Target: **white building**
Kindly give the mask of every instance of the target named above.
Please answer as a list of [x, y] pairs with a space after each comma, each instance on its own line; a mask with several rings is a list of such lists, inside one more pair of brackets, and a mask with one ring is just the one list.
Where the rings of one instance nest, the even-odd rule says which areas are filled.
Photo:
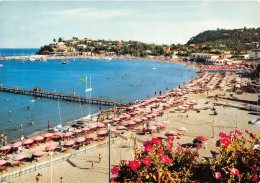
[[252, 59], [260, 59], [260, 49], [257, 49], [253, 50], [253, 51], [249, 53], [249, 58]]
[[201, 60], [205, 60], [207, 62], [212, 62], [217, 61], [217, 60], [219, 57], [220, 56], [215, 54], [199, 53], [193, 53], [190, 55], [190, 59], [193, 59], [195, 61]]

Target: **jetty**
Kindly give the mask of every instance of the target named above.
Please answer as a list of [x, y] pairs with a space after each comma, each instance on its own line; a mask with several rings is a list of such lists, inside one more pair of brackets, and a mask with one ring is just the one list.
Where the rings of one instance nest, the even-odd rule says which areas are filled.
[[88, 103], [100, 105], [108, 105], [122, 107], [126, 107], [129, 105], [127, 104], [126, 104], [115, 101], [100, 99], [77, 96], [73, 95], [75, 94], [69, 95], [63, 94], [59, 94], [55, 92], [47, 92], [35, 90], [30, 90], [14, 88], [0, 86], [0, 91], [23, 95], [32, 95], [30, 96], [45, 98], [62, 100], [72, 102]]

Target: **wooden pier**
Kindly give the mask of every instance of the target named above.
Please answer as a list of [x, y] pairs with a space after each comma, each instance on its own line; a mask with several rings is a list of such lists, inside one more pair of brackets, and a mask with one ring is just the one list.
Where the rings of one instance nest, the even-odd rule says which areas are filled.
[[13, 94], [30, 95], [36, 97], [46, 98], [53, 99], [65, 100], [66, 101], [75, 102], [88, 103], [100, 105], [110, 105], [112, 106], [125, 107], [129, 105], [125, 104], [119, 102], [107, 100], [91, 98], [83, 97], [79, 96], [69, 95], [54, 93], [39, 91], [29, 90], [14, 88], [0, 86], [0, 91], [4, 92], [15, 93]]

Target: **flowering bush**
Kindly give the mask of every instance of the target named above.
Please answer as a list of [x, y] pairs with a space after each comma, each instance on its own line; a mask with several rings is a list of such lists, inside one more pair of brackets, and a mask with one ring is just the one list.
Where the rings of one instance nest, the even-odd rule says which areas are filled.
[[169, 137], [165, 140], [161, 140], [157, 138], [154, 138], [150, 141], [144, 142], [144, 149], [136, 150], [135, 156], [135, 160], [129, 162], [122, 160], [119, 166], [119, 168], [115, 167], [111, 170], [113, 174], [118, 174], [110, 181], [117, 182], [197, 182], [255, 182], [259, 181], [260, 169], [259, 161], [260, 157], [259, 152], [253, 148], [252, 144], [257, 142], [255, 135], [248, 132], [251, 140], [248, 140], [242, 136], [242, 131], [236, 130], [227, 135], [221, 132], [220, 136], [221, 138], [217, 144], [220, 147], [219, 152], [211, 151], [213, 157], [212, 161], [206, 160], [200, 163], [196, 160], [199, 156], [198, 152], [189, 148], [182, 148], [180, 143], [175, 148], [173, 145], [173, 139]]

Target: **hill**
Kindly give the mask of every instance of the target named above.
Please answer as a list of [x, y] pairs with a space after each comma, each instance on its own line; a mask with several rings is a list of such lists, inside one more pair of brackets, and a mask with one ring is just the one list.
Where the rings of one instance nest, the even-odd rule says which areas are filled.
[[202, 44], [212, 47], [210, 48], [221, 49], [225, 48], [227, 49], [235, 51], [248, 50], [256, 48], [260, 43], [260, 28], [244, 28], [242, 29], [236, 29], [230, 30], [232, 29], [226, 30], [227, 29], [208, 30], [201, 33], [200, 33], [194, 37], [191, 38], [187, 43], [188, 45], [193, 44], [200, 45], [198, 44]]

